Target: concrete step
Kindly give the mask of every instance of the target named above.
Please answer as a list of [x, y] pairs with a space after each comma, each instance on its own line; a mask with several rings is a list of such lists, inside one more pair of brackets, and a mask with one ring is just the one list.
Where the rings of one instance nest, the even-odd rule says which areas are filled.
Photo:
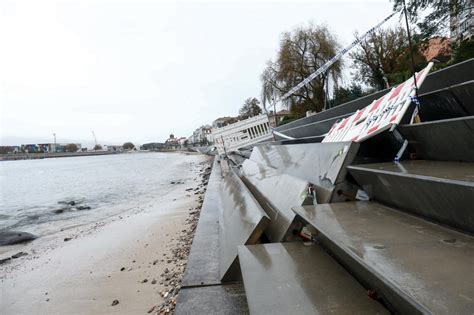
[[230, 284], [205, 286], [197, 287], [192, 287], [182, 288], [179, 292], [177, 299], [175, 314], [180, 315], [205, 314], [231, 315], [238, 314], [244, 315], [249, 313], [243, 284], [241, 282]]
[[472, 80], [457, 85], [446, 87], [436, 91], [432, 91], [423, 95], [420, 95], [419, 100], [420, 101], [419, 114], [422, 121], [432, 121], [451, 118], [461, 117], [474, 115], [474, 81]]
[[291, 208], [296, 205], [308, 204], [308, 191], [309, 183], [302, 179], [283, 173], [276, 169], [247, 159], [242, 165], [241, 173], [242, 179], [262, 207], [270, 218], [271, 222], [265, 232], [265, 234], [271, 242], [291, 241], [297, 238], [293, 234], [294, 227], [292, 225], [295, 216]]
[[[362, 97], [323, 111], [311, 116], [302, 118], [276, 128], [277, 131], [294, 138], [312, 137], [324, 134], [330, 129], [333, 123], [339, 119], [349, 116], [355, 112], [369, 105], [374, 100], [379, 98], [389, 91], [389, 89], [379, 91], [367, 96]], [[428, 75], [420, 88], [419, 95], [426, 95], [423, 101], [428, 101], [427, 106], [429, 106], [430, 100], [429, 93], [433, 92], [474, 80], [474, 58], [464, 62], [433, 72]], [[430, 112], [428, 107], [425, 111], [427, 117], [430, 117]], [[276, 136], [276, 140], [283, 140], [283, 138]], [[450, 101], [452, 94], [448, 91]], [[458, 116], [448, 116], [451, 117], [460, 117]], [[461, 90], [462, 95], [465, 95]]]
[[[326, 119], [297, 126], [290, 128], [286, 127], [286, 129], [281, 131], [277, 129], [277, 131], [289, 137], [298, 139], [299, 138], [322, 136], [326, 134], [329, 131], [333, 124], [342, 119], [351, 115], [353, 113], [348, 113], [340, 116], [332, 117]], [[284, 138], [276, 134], [275, 135], [275, 139], [280, 140], [284, 139]], [[287, 125], [281, 126], [283, 127]]]
[[349, 166], [348, 169], [355, 179], [369, 195], [372, 199], [397, 208], [451, 227], [474, 234], [474, 213], [473, 209], [474, 201], [474, 163], [417, 160], [415, 161], [404, 161], [400, 163], [389, 162]]
[[[220, 189], [221, 202], [219, 220], [219, 269], [222, 282], [236, 281], [241, 280], [241, 276], [239, 266], [237, 259], [239, 245], [246, 245], [255, 244], [260, 241], [260, 238], [270, 221], [268, 216], [239, 177], [238, 177], [231, 168], [221, 180]], [[221, 161], [222, 166], [226, 161]]]
[[397, 313], [470, 314], [474, 308], [474, 237], [432, 223], [374, 202], [345, 202], [293, 208], [298, 217], [318, 230], [317, 241], [324, 247], [352, 274], [367, 288], [373, 289], [373, 294], [378, 296], [390, 310]]
[[416, 124], [402, 125], [398, 128], [403, 137], [409, 141], [408, 152], [415, 153], [418, 159], [433, 160], [474, 162], [474, 116], [456, 118]]
[[381, 304], [369, 297], [366, 290], [340, 265], [319, 246], [313, 243], [292, 242], [288, 243], [280, 243], [244, 246], [239, 246], [239, 257], [250, 314], [384, 314], [388, 313]]
[[346, 165], [350, 165], [357, 153], [359, 147], [359, 143], [347, 142], [339, 142], [337, 143], [322, 143], [300, 144], [284, 145], [266, 144], [255, 146], [251, 155], [250, 160], [276, 169], [283, 173], [303, 179], [315, 185], [317, 201], [319, 203], [325, 203], [330, 202], [339, 197], [335, 192], [340, 187], [344, 186], [344, 191], [348, 190], [346, 187]]
[[192, 287], [202, 285], [213, 285], [220, 284], [219, 259], [219, 208], [220, 200], [219, 189], [222, 176], [220, 165], [217, 158], [215, 158], [201, 210], [199, 219], [189, 256], [182, 282], [182, 287]]
[[196, 230], [177, 301], [175, 314], [248, 314], [248, 309], [242, 283], [225, 284], [221, 283], [220, 266], [219, 214], [220, 200], [220, 188], [223, 172], [228, 172], [230, 169], [222, 168], [217, 158], [215, 158]]

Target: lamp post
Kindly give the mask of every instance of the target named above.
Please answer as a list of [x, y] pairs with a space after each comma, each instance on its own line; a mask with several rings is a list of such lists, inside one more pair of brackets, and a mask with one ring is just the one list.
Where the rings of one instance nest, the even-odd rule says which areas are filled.
[[56, 135], [57, 134], [53, 133], [54, 141], [54, 151], [52, 152], [56, 152]]

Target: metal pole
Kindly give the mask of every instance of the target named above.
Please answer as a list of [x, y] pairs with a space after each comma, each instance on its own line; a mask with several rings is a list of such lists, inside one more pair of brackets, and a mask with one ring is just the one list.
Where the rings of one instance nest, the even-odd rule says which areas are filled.
[[225, 147], [225, 143], [222, 135], [221, 134], [221, 139], [224, 151], [225, 153], [226, 158], [227, 156], [227, 152]]
[[275, 128], [279, 127], [278, 126], [278, 119], [276, 109], [276, 103], [274, 99], [271, 101], [273, 101], [274, 113], [275, 124]]
[[408, 37], [409, 45], [411, 60], [413, 76], [414, 79], [415, 91], [417, 99], [418, 99], [418, 89], [415, 72], [415, 66], [414, 61], [412, 44], [411, 40], [411, 36], [409, 26], [407, 11], [406, 7], [405, 0], [403, 0], [404, 13], [405, 17], [407, 32]]
[[57, 134], [53, 133], [54, 139], [54, 152], [56, 152], [56, 135]]

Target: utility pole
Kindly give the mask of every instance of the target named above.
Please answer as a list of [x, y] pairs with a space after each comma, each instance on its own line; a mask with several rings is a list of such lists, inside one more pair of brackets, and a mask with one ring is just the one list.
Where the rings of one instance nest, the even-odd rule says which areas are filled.
[[278, 119], [276, 109], [276, 103], [274, 98], [272, 98], [273, 105], [274, 109], [274, 114], [275, 124], [275, 128], [279, 127], [278, 126]]
[[403, 7], [406, 25], [408, 39], [410, 51], [411, 60], [413, 76], [415, 89], [416, 98], [418, 99], [418, 89], [416, 77], [415, 66], [413, 54], [413, 50], [411, 38], [410, 30], [409, 26], [407, 10], [405, 2], [405, 0], [403, 0]]
[[58, 151], [56, 149], [56, 135], [57, 134], [53, 133], [54, 141], [54, 152]]

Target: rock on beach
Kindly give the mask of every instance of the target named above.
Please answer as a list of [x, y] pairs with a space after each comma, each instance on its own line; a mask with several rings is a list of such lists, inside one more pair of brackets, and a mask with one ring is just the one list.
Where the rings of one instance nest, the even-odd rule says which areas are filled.
[[37, 238], [36, 236], [30, 233], [24, 232], [9, 231], [7, 232], [0, 232], [0, 246], [3, 246], [16, 244], [28, 242], [33, 240]]

